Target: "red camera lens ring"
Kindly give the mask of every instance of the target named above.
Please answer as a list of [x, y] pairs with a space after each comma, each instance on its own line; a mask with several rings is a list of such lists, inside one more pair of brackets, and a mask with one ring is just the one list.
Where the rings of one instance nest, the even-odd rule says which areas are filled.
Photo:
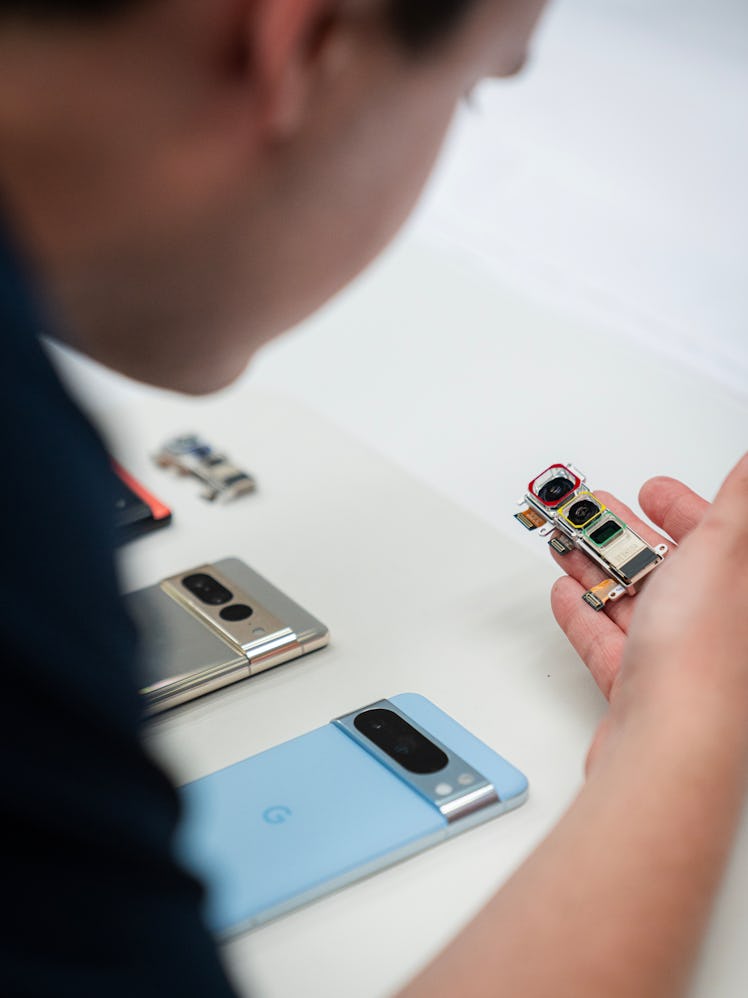
[[[556, 508], [578, 489], [582, 483], [580, 478], [565, 465], [557, 463], [551, 465], [531, 480], [528, 484], [528, 491], [539, 503], [548, 508]], [[568, 481], [570, 486], [567, 492], [551, 501], [542, 498], [538, 493], [547, 482], [545, 482], [536, 489], [536, 484], [550, 473], [557, 470], [563, 474], [548, 477], [549, 482], [554, 477], [564, 478]]]

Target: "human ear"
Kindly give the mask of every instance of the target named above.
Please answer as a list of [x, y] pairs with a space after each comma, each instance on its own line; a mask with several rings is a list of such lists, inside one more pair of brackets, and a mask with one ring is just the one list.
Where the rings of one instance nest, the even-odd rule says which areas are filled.
[[252, 78], [255, 105], [259, 123], [267, 139], [281, 141], [293, 135], [299, 127], [314, 91], [322, 80], [329, 81], [341, 73], [354, 54], [353, 36], [350, 27], [354, 22], [347, 17], [343, 4], [328, 0], [255, 0], [247, 10], [249, 38], [248, 65]]

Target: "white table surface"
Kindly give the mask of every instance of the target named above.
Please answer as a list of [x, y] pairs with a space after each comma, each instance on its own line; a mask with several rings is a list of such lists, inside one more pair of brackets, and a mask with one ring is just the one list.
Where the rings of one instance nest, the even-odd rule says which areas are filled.
[[[529, 773], [533, 796], [520, 811], [233, 942], [225, 949], [240, 982], [257, 996], [385, 995], [409, 976], [484, 900], [558, 816], [579, 784], [584, 749], [602, 709], [600, 697], [549, 618], [547, 589], [554, 572], [472, 516], [417, 483], [321, 419], [287, 402], [250, 395], [222, 413], [236, 424], [223, 438], [237, 456], [246, 452], [262, 486], [258, 494], [227, 508], [207, 507], [189, 482], [157, 477], [161, 496], [175, 506], [175, 526], [129, 547], [124, 557], [131, 582], [140, 583], [228, 554], [241, 556], [326, 622], [333, 636], [330, 648], [177, 711], [152, 725], [151, 740], [180, 780], [192, 779], [319, 725], [344, 712], [398, 692], [419, 691], [433, 700]], [[132, 438], [150, 442], [162, 417], [128, 423]], [[153, 482], [153, 475], [133, 450], [127, 464]], [[201, 425], [216, 440], [224, 425], [207, 418]], [[249, 447], [247, 427], [267, 427]]]
[[[107, 428], [115, 454], [176, 510], [174, 526], [126, 548], [124, 565], [130, 586], [142, 585], [198, 563], [228, 555], [239, 555], [330, 625], [334, 644], [307, 662], [291, 664], [175, 712], [154, 726], [151, 738], [179, 779], [191, 779], [316, 726], [345, 711], [408, 688], [427, 695], [523, 769], [531, 779], [531, 800], [519, 811], [237, 940], [225, 952], [242, 986], [259, 996], [380, 996], [391, 992], [456, 931], [559, 817], [580, 784], [584, 753], [604, 706], [594, 685], [556, 628], [548, 606], [548, 587], [556, 572], [539, 538], [527, 534], [511, 519], [515, 501], [531, 475], [556, 459], [573, 459], [587, 471], [593, 486], [611, 488], [631, 502], [643, 477], [661, 471], [683, 475], [708, 496], [746, 445], [746, 401], [686, 367], [658, 364], [636, 343], [604, 335], [593, 325], [537, 304], [458, 258], [408, 237], [368, 276], [299, 333], [269, 350], [238, 386], [210, 400], [187, 400], [131, 385], [82, 361], [62, 361], [83, 399]], [[148, 456], [164, 438], [190, 428], [202, 433], [259, 476], [260, 493], [225, 508], [207, 505], [189, 481], [174, 479], [153, 467]], [[692, 992], [705, 998], [745, 995], [748, 843], [744, 827]]]

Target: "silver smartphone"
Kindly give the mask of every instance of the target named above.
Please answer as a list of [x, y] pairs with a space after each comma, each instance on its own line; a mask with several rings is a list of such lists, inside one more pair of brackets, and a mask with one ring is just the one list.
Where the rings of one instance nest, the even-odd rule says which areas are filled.
[[158, 584], [127, 594], [124, 602], [139, 629], [143, 643], [142, 666], [142, 692], [148, 714], [158, 713], [322, 648], [330, 642], [327, 627], [239, 559], [227, 558], [211, 564], [204, 564], [169, 577]]

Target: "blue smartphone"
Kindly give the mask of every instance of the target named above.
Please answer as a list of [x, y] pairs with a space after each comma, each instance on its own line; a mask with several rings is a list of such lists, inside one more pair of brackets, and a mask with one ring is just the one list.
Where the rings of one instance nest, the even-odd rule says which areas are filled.
[[324, 726], [181, 787], [185, 812], [177, 847], [182, 859], [207, 885], [206, 917], [211, 930], [223, 937], [254, 927], [520, 805], [527, 798], [527, 777], [425, 698], [408, 692], [347, 714]]

